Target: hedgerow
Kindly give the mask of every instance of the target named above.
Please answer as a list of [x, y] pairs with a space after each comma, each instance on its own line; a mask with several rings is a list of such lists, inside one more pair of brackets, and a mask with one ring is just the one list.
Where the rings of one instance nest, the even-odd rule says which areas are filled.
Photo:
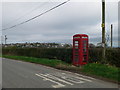
[[[23, 56], [34, 57], [39, 58], [43, 58], [56, 59], [64, 61], [68, 63], [71, 63], [72, 61], [72, 48], [25, 48], [9, 47], [5, 47], [7, 48], [2, 48], [2, 54], [5, 55], [12, 55]], [[119, 53], [120, 55], [120, 50], [119, 48], [115, 48], [111, 49], [112, 48], [107, 48], [106, 51], [106, 58], [107, 64], [113, 65], [119, 67], [120, 65], [120, 58]], [[102, 49], [100, 48], [89, 48], [89, 62], [96, 62], [100, 63], [100, 62], [102, 58]]]

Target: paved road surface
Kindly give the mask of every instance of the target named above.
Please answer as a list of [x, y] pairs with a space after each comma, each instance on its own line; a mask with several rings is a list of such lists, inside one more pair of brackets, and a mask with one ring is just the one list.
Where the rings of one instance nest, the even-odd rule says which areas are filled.
[[85, 76], [78, 74], [65, 71], [61, 70], [59, 70], [49, 67], [41, 65], [25, 62], [15, 60], [7, 59], [3, 59], [3, 88], [118, 88], [118, 85], [113, 83], [107, 82], [100, 80]]

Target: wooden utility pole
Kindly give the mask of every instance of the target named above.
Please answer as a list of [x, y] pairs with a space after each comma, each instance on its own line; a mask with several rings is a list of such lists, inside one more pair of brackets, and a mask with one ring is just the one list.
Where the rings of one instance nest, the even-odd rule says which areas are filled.
[[111, 47], [112, 49], [113, 41], [113, 25], [111, 23]]
[[5, 46], [6, 44], [7, 36], [5, 34]]
[[105, 43], [105, 0], [102, 0], [102, 63], [105, 63], [105, 46], [106, 48]]

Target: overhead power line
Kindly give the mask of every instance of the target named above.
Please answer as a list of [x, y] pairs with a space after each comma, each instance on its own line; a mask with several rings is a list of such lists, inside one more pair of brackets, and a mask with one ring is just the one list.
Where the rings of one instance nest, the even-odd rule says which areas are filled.
[[71, 0], [68, 0], [64, 2], [59, 4], [56, 6], [40, 14], [29, 19], [20, 23], [7, 28], [1, 30], [6, 30], [11, 29], [20, 25], [24, 24], [28, 22], [41, 16], [55, 9], [56, 8], [57, 8], [66, 3]]
[[46, 3], [45, 1], [44, 3], [36, 7], [30, 11], [29, 11], [18, 18], [14, 20], [13, 20], [5, 25], [6, 26], [12, 23], [17, 21], [26, 16], [33, 12], [39, 8], [45, 5]]

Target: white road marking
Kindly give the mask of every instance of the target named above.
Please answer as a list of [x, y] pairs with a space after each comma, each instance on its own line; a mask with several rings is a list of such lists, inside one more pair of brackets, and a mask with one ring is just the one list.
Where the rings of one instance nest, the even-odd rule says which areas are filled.
[[[88, 76], [82, 75], [80, 74], [67, 71], [64, 71], [64, 72], [77, 75], [78, 76], [80, 76], [91, 79], [96, 80], [96, 79]], [[61, 73], [64, 74], [66, 73]], [[62, 71], [62, 70], [61, 69], [61, 71]]]
[[47, 80], [57, 84], [58, 85], [52, 85], [53, 88], [58, 88], [66, 86], [62, 84], [53, 80], [47, 78], [38, 74], [34, 74], [44, 79], [45, 80]]
[[78, 77], [74, 77], [85, 81], [92, 82], [92, 81], [84, 78]]
[[[52, 87], [56, 88], [65, 87], [65, 85], [64, 84], [67, 84], [68, 85], [80, 84], [80, 83], [84, 83], [84, 81], [92, 82], [92, 80], [80, 77], [78, 75], [71, 75], [66, 73], [60, 73], [58, 72], [58, 73], [49, 73], [49, 74], [48, 73], [43, 74], [43, 73], [36, 74], [38, 76], [42, 78], [43, 78], [44, 81], [48, 80], [48, 81], [50, 81], [57, 84], [57, 85], [52, 85]], [[65, 83], [63, 84], [63, 83]], [[62, 83], [62, 84], [61, 84]]]
[[90, 79], [95, 80], [97, 79], [87, 76], [76, 73], [70, 72], [68, 71], [55, 69], [51, 67], [48, 67], [43, 65], [41, 66], [45, 67], [49, 69], [51, 69], [61, 72], [65, 72], [62, 74], [66, 73], [74, 75], [74, 74], [78, 76], [80, 76]]
[[84, 83], [84, 82], [78, 79], [77, 79], [74, 77], [69, 76], [64, 73], [57, 73], [52, 76], [55, 76], [59, 77], [67, 81], [69, 81], [73, 83]]
[[76, 83], [83, 83], [85, 82], [78, 80], [80, 81], [76, 81], [71, 79], [64, 76], [65, 77], [60, 77], [71, 82]]
[[96, 79], [91, 77], [82, 75], [77, 73], [74, 73], [78, 76], [80, 76], [91, 79], [96, 80]]
[[62, 73], [63, 75], [62, 74], [61, 76], [59, 72], [57, 75], [62, 77], [64, 74], [64, 78], [65, 77], [76, 79], [80, 81], [80, 80], [89, 81], [87, 82], [92, 82], [92, 80], [87, 79], [80, 77], [76, 76], [72, 77], [74, 76], [68, 74]]
[[43, 74], [39, 74], [45, 76], [52, 79], [57, 80], [70, 85], [74, 85], [72, 83], [68, 82], [57, 77], [53, 76], [49, 74], [44, 74], [46, 75]]

